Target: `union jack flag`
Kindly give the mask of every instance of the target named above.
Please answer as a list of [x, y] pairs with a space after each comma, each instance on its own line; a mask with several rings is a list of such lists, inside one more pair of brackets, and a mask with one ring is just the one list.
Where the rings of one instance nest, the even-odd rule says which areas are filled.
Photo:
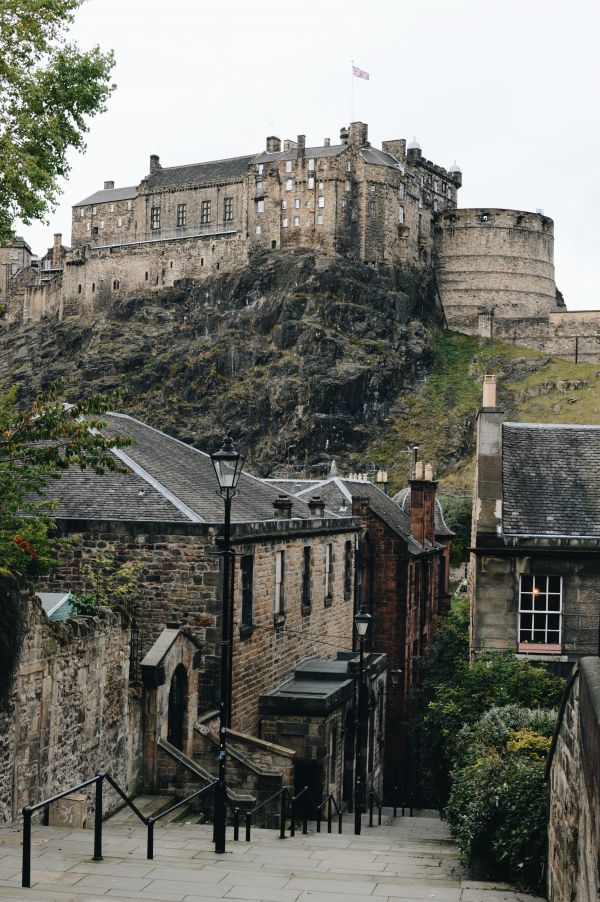
[[354, 65], [353, 66], [353, 76], [364, 79], [369, 81], [370, 76], [368, 72], [365, 71]]

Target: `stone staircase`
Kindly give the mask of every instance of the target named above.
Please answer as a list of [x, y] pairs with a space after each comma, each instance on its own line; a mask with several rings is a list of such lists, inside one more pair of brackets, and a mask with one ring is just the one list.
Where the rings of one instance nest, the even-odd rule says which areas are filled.
[[[20, 889], [20, 826], [0, 828], [0, 902], [29, 899], [33, 902], [127, 902], [138, 899], [161, 902], [214, 902], [218, 900], [254, 900], [258, 902], [356, 902], [370, 898], [371, 902], [401, 902], [427, 900], [442, 902], [534, 902], [534, 897], [512, 891], [509, 887], [472, 881], [463, 874], [456, 847], [450, 839], [446, 826], [430, 812], [419, 812], [418, 816], [392, 819], [385, 811], [382, 826], [369, 828], [365, 817], [361, 837], [352, 835], [352, 818], [346, 816], [343, 835], [313, 832], [280, 841], [276, 831], [253, 829], [251, 843], [233, 841], [229, 830], [226, 854], [214, 855], [210, 826], [169, 823], [155, 830], [155, 860], [147, 861], [145, 828], [119, 813], [104, 825], [103, 861], [92, 862], [92, 832], [33, 827], [32, 889]], [[150, 796], [137, 800], [150, 810]]]

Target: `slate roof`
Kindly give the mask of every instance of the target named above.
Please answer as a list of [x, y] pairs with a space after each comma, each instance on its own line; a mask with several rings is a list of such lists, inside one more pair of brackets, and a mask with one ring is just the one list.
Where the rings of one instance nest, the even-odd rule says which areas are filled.
[[[349, 145], [343, 144], [338, 145], [306, 147], [304, 153], [304, 158], [320, 158], [337, 156], [347, 149]], [[263, 163], [277, 161], [296, 160], [298, 157], [298, 148], [292, 148], [287, 151], [272, 152], [264, 151], [255, 157], [253, 162], [258, 163]]]
[[[398, 535], [406, 541], [411, 552], [416, 553], [421, 553], [425, 549], [410, 533], [410, 516], [382, 490], [377, 486], [367, 481], [357, 481], [345, 479], [336, 476], [311, 485], [298, 493], [298, 497], [307, 499], [316, 494], [322, 497], [328, 509], [340, 516], [349, 516], [351, 511], [351, 501], [355, 498], [366, 498], [372, 511]], [[427, 543], [426, 548], [432, 547]]]
[[190, 184], [199, 184], [241, 178], [247, 171], [249, 164], [255, 161], [257, 155], [247, 155], [239, 157], [180, 166], [160, 168], [146, 178], [143, 183], [151, 190]]
[[360, 154], [363, 159], [369, 164], [376, 165], [383, 165], [404, 172], [404, 166], [392, 155], [386, 152], [373, 147], [366, 147], [361, 149]]
[[[453, 536], [456, 534], [450, 530], [444, 519], [443, 508], [439, 499], [436, 496], [435, 510], [434, 514], [435, 522], [435, 532], [436, 536]], [[411, 490], [410, 486], [406, 486], [395, 495], [392, 500], [396, 503], [400, 505], [401, 509], [410, 515], [410, 506]]]
[[98, 203], [113, 202], [135, 198], [138, 192], [137, 186], [126, 187], [100, 190], [77, 203], [72, 206], [76, 207]]
[[503, 533], [509, 534], [541, 536], [600, 537], [600, 426], [519, 423], [505, 422], [502, 429]]
[[[105, 415], [107, 435], [133, 438], [132, 445], [114, 452], [121, 462], [129, 468], [129, 472], [97, 474], [89, 470], [71, 469], [48, 487], [47, 496], [57, 502], [56, 517], [61, 518], [174, 522], [181, 523], [221, 523], [223, 519], [223, 502], [216, 492], [216, 479], [210, 456], [131, 417], [115, 413]], [[282, 492], [248, 473], [243, 473], [240, 479], [239, 491], [232, 508], [232, 521], [239, 523], [274, 520], [273, 502]], [[293, 498], [292, 518], [310, 519], [310, 510], [303, 500]]]

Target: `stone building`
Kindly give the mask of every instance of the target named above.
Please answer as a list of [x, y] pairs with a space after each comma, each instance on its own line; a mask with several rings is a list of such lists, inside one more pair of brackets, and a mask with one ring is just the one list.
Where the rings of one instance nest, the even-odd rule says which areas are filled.
[[471, 648], [473, 655], [485, 650], [509, 651], [529, 659], [543, 661], [560, 672], [567, 672], [580, 656], [598, 653], [600, 621], [600, 426], [565, 425], [504, 422], [503, 411], [496, 406], [495, 376], [485, 376], [483, 404], [477, 420], [477, 449], [470, 574], [472, 601]]
[[30, 247], [24, 239], [17, 237], [12, 241], [0, 247], [0, 304], [7, 309], [12, 306], [13, 281], [20, 271], [30, 269], [33, 255]]
[[[346, 479], [336, 476], [321, 481], [271, 480], [272, 484], [292, 493], [301, 500], [317, 493], [331, 510], [346, 516], [351, 513], [361, 524], [357, 549], [357, 594], [373, 617], [368, 638], [368, 647], [387, 656], [389, 666], [403, 673], [398, 687], [388, 686], [385, 702], [387, 730], [380, 738], [384, 747], [384, 770], [386, 790], [398, 786], [405, 796], [411, 779], [406, 721], [409, 715], [410, 696], [418, 680], [418, 662], [425, 653], [435, 630], [439, 613], [449, 609], [448, 579], [451, 532], [444, 522], [431, 466], [415, 462], [414, 475], [409, 486], [392, 499], [380, 488], [363, 477]], [[373, 717], [379, 703], [373, 697], [371, 711]]]
[[[149, 690], [166, 686], [160, 698], [142, 697], [143, 773], [147, 785], [159, 785], [173, 774], [172, 748], [177, 746], [188, 758], [215, 763], [216, 705], [219, 696], [222, 578], [219, 550], [224, 509], [209, 456], [125, 415], [107, 415], [108, 433], [132, 439], [133, 445], [113, 451], [127, 471], [101, 474], [72, 469], [49, 487], [48, 497], [57, 503], [55, 515], [59, 530], [73, 541], [40, 588], [77, 593], [94, 590], [93, 569], [103, 557], [115, 566], [136, 560], [140, 565], [137, 607], [137, 660], [131, 665], [146, 674]], [[331, 706], [305, 714], [305, 729], [291, 750], [285, 746], [286, 724], [283, 718], [263, 727], [265, 700], [311, 660], [327, 663], [343, 652], [347, 672], [352, 663], [357, 519], [328, 510], [320, 499], [294, 499], [244, 472], [233, 506], [232, 538], [235, 551], [231, 723], [239, 759], [251, 762], [258, 749], [268, 757], [271, 745], [280, 748], [275, 757], [293, 759], [319, 779], [323, 793], [335, 784], [337, 798], [341, 796], [344, 776], [354, 766], [350, 748], [341, 741], [344, 725], [354, 710], [354, 671]], [[185, 632], [189, 656], [179, 661], [168, 632]], [[379, 790], [383, 773], [378, 745], [371, 763], [370, 779]], [[255, 779], [266, 788], [257, 768], [249, 763], [239, 781], [247, 787]], [[379, 656], [380, 666], [371, 676], [376, 692], [385, 682], [386, 658]], [[372, 730], [384, 734], [384, 711], [376, 711]], [[169, 720], [179, 695], [178, 727]], [[281, 770], [280, 779], [289, 780], [289, 768]], [[271, 783], [276, 768], [270, 764]]]

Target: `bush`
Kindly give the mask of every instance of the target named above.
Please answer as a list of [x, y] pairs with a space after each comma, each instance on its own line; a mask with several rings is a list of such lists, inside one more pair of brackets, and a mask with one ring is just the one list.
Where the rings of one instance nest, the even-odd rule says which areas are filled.
[[461, 732], [457, 762], [452, 773], [452, 788], [444, 815], [458, 844], [465, 862], [469, 865], [476, 863], [491, 877], [515, 881], [525, 888], [541, 889], [546, 852], [547, 794], [544, 769], [556, 715], [555, 711], [529, 710], [510, 705], [491, 709], [473, 726], [464, 728]]

